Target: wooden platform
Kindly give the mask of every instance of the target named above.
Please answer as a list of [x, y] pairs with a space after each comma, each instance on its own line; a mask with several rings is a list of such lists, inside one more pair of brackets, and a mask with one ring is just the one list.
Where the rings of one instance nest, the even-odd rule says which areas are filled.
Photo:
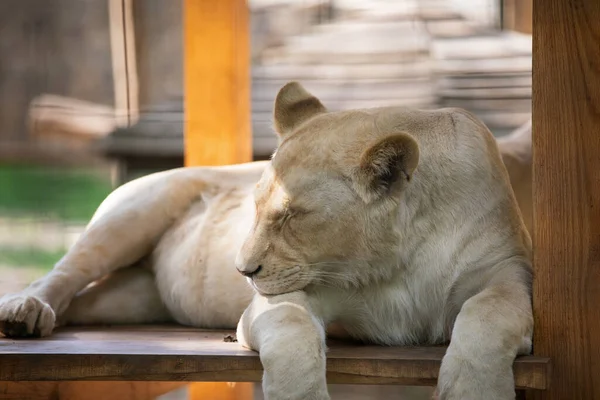
[[[0, 338], [0, 381], [224, 381], [255, 382], [261, 379], [262, 367], [257, 353], [245, 349], [237, 343], [224, 341], [225, 337], [234, 333], [227, 331], [208, 331], [175, 326], [138, 326], [134, 327], [85, 327], [61, 329], [49, 338], [16, 340]], [[435, 385], [441, 360], [445, 351], [445, 347], [421, 347], [415, 348], [370, 346], [341, 342], [329, 342], [327, 367], [329, 383], [370, 384]], [[546, 389], [549, 384], [550, 362], [547, 358], [528, 356], [518, 358], [514, 365], [515, 379], [518, 389]]]

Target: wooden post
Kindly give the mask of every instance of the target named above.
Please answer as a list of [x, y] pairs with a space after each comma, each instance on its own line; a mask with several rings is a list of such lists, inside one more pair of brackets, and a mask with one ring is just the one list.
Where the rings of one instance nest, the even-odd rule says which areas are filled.
[[600, 399], [600, 39], [600, 0], [535, 0], [533, 13], [533, 135], [534, 231], [534, 310], [535, 318], [534, 351], [537, 355], [551, 356], [553, 371], [549, 390], [531, 395], [536, 399]]
[[252, 145], [250, 118], [250, 71], [248, 9], [245, 0], [184, 0], [184, 76], [185, 98], [184, 102], [185, 114], [185, 165], [217, 165], [237, 163], [250, 161], [252, 156]]
[[138, 90], [138, 83], [133, 12], [133, 0], [109, 0], [109, 13], [111, 48], [111, 52], [113, 68], [113, 75], [115, 98], [115, 114], [118, 125], [123, 126], [130, 126], [136, 123], [139, 118]]
[[532, 8], [533, 0], [502, 0], [502, 21], [501, 21], [503, 29], [507, 29], [530, 34], [532, 33]]
[[[250, 90], [249, 13], [245, 0], [184, 0], [184, 70], [185, 148], [184, 153], [186, 166], [210, 165], [220, 165], [247, 162], [252, 160], [252, 143], [250, 117]], [[189, 399], [220, 400], [249, 400], [253, 398], [253, 383], [195, 383], [190, 385]]]

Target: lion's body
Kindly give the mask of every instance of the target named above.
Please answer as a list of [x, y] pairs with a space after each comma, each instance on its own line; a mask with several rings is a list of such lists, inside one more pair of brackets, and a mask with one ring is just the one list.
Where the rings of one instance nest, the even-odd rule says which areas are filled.
[[[159, 224], [163, 231], [148, 243], [146, 253], [127, 270], [113, 272], [118, 279], [121, 273], [132, 282], [123, 291], [125, 296], [134, 299], [143, 293], [155, 293], [167, 309], [168, 318], [162, 309], [156, 310], [158, 319], [171, 319], [182, 324], [206, 328], [235, 328], [254, 291], [234, 267], [235, 257], [254, 219], [254, 207], [252, 192], [267, 162], [256, 162], [229, 167], [201, 168], [184, 168], [153, 174], [124, 185], [111, 194], [99, 209], [87, 228], [92, 231], [98, 224], [110, 225], [127, 218], [126, 214], [135, 214], [136, 221], [125, 227], [122, 232], [113, 232], [101, 249], [108, 251], [124, 242], [120, 235], [140, 235], [135, 232], [150, 231]], [[124, 310], [128, 310], [127, 315], [148, 318], [145, 302], [134, 301], [126, 305], [119, 296], [112, 302], [100, 291], [88, 291], [77, 297], [61, 319], [70, 324], [115, 322], [124, 323], [131, 322], [122, 316]], [[151, 271], [157, 287], [149, 289], [145, 281], [147, 276], [143, 270]], [[97, 314], [93, 312], [94, 304], [98, 304]], [[138, 286], [135, 281], [139, 279], [145, 283]], [[92, 240], [92, 246], [98, 246], [97, 240]], [[138, 291], [131, 291], [129, 287], [135, 287]], [[132, 322], [144, 322], [135, 318]], [[108, 286], [102, 281], [99, 286]]]
[[[263, 294], [277, 295], [300, 289], [306, 294], [311, 312], [326, 324], [335, 323], [355, 338], [385, 344], [427, 344], [448, 342], [456, 320], [464, 340], [470, 304], [477, 298], [488, 305], [487, 313], [494, 313], [494, 304], [508, 301], [507, 296], [522, 298], [525, 304], [510, 311], [526, 316], [507, 352], [528, 352], [531, 332], [528, 285], [530, 243], [494, 139], [487, 129], [470, 115], [458, 110], [418, 111], [393, 108], [356, 111], [315, 117], [313, 130], [338, 130], [357, 137], [350, 143], [334, 134], [282, 144], [273, 162], [260, 162], [228, 167], [186, 168], [154, 174], [131, 182], [114, 191], [99, 208], [82, 237], [49, 274], [22, 292], [0, 299], [0, 329], [8, 335], [50, 334], [57, 320], [68, 324], [161, 322], [170, 320], [202, 328], [234, 328], [256, 292], [236, 270], [236, 264], [250, 263], [271, 228], [263, 227], [266, 209], [277, 207], [278, 192], [310, 191], [314, 205], [338, 218], [312, 217], [309, 232], [297, 221], [302, 238], [295, 238], [292, 232], [276, 234], [290, 240], [285, 244], [269, 241], [259, 275], [253, 277], [253, 287]], [[376, 128], [387, 125], [410, 135], [419, 146], [419, 164], [399, 200], [397, 216], [337, 213], [358, 200], [340, 180], [330, 180], [347, 161], [378, 137], [370, 129], [373, 120]], [[306, 272], [288, 284], [295, 271], [285, 270], [284, 261], [302, 258]], [[255, 207], [256, 185], [265, 171], [268, 198]], [[480, 291], [500, 276], [504, 280], [483, 298]], [[243, 327], [239, 334], [250, 347], [260, 347]], [[390, 225], [389, 233], [383, 234], [369, 224]], [[345, 254], [353, 260], [338, 269], [336, 262]], [[509, 327], [510, 313], [494, 316]], [[491, 334], [482, 327], [472, 326], [468, 329], [483, 335]], [[302, 161], [301, 167], [290, 153], [291, 146]], [[473, 344], [465, 343], [452, 351], [459, 352]], [[321, 253], [317, 258], [310, 256], [313, 247]], [[251, 244], [244, 244], [250, 234], [254, 236]], [[276, 164], [276, 159], [292, 164]], [[318, 263], [327, 254], [327, 262]]]
[[[200, 180], [204, 187], [177, 220], [165, 233], [152, 253], [149, 263], [157, 278], [157, 284], [161, 298], [175, 320], [182, 324], [208, 328], [221, 327], [234, 328], [252, 296], [253, 290], [233, 266], [235, 258], [254, 219], [254, 205], [252, 199], [252, 191], [264, 168], [259, 164], [241, 166], [234, 171], [219, 171], [214, 174], [202, 169], [179, 170], [174, 173]], [[229, 174], [235, 174], [237, 178], [230, 178]], [[229, 186], [234, 179], [239, 182]]]

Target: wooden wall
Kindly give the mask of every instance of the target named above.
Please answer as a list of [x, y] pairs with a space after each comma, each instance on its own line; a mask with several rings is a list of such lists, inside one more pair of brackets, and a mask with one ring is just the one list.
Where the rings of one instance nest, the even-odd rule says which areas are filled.
[[553, 364], [550, 390], [535, 395], [535, 399], [600, 399], [600, 45], [600, 0], [535, 0], [533, 24], [533, 166], [534, 206], [534, 315], [535, 321], [534, 352], [539, 355], [550, 356]]

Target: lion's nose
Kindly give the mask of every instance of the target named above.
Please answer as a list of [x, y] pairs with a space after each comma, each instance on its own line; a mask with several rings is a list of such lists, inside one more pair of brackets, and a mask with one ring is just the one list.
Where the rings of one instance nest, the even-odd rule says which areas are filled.
[[251, 277], [254, 275], [258, 274], [262, 269], [262, 265], [247, 265], [241, 268], [236, 266], [236, 268], [243, 276], [247, 277]]

